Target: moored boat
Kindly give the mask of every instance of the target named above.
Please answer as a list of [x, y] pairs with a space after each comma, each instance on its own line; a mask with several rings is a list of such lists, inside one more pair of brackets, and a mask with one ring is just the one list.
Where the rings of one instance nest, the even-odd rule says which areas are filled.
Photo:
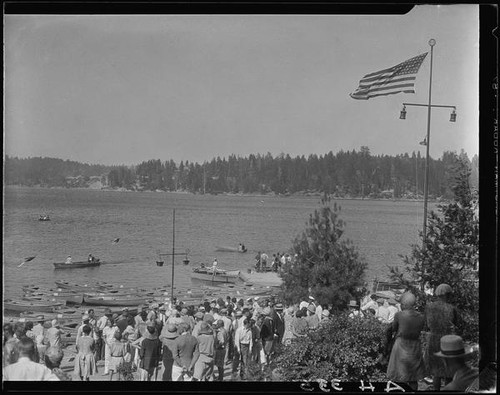
[[101, 291], [110, 287], [110, 286], [106, 284], [102, 284], [98, 283], [93, 285], [91, 284], [87, 284], [79, 285], [81, 284], [72, 283], [68, 281], [56, 280], [55, 283], [58, 287], [59, 288], [71, 290], [75, 292], [83, 291], [84, 292]]
[[93, 261], [95, 262], [81, 261], [73, 262], [69, 264], [63, 263], [53, 263], [55, 269], [70, 269], [79, 268], [96, 267], [101, 265], [101, 264], [100, 260]]
[[36, 301], [18, 300], [14, 300], [8, 299], [3, 301], [4, 310], [7, 310], [19, 312], [28, 312], [26, 311], [35, 312], [53, 312], [55, 308], [62, 306], [63, 304], [59, 302], [45, 301]]
[[199, 280], [207, 281], [211, 283], [234, 283], [239, 281], [240, 271], [238, 270], [228, 270], [218, 269], [214, 272], [209, 268], [194, 268], [191, 274], [191, 278]]
[[124, 296], [126, 295], [122, 295], [118, 296], [84, 296], [84, 302], [89, 305], [108, 306], [126, 306], [137, 305], [147, 303], [153, 298], [149, 297], [145, 297], [133, 295]]
[[238, 247], [220, 246], [216, 246], [216, 251], [221, 252], [236, 252], [243, 253], [247, 252], [247, 250], [244, 246], [243, 248]]

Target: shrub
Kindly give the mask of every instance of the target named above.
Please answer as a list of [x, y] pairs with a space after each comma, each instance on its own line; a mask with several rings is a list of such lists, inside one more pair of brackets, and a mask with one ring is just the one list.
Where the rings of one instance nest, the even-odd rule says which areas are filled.
[[367, 380], [376, 381], [382, 381], [387, 380], [383, 367], [377, 362], [383, 347], [385, 326], [372, 317], [360, 318], [349, 318], [347, 313], [342, 313], [310, 333], [306, 337], [292, 340], [291, 344], [284, 346], [281, 353], [276, 360], [279, 372], [284, 381], [302, 381], [324, 379], [328, 381], [335, 379], [343, 381]]
[[134, 378], [133, 373], [137, 371], [137, 366], [132, 362], [122, 362], [117, 368], [117, 372], [119, 375], [121, 381], [134, 381]]

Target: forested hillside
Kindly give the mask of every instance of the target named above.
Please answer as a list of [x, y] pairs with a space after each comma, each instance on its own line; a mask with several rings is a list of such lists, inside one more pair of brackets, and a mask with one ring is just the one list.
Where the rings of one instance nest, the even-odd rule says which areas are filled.
[[[94, 182], [102, 188], [140, 190], [185, 191], [195, 193], [266, 193], [287, 194], [321, 192], [325, 191], [341, 197], [401, 197], [412, 198], [423, 195], [424, 184], [425, 158], [416, 153], [393, 156], [383, 155], [371, 155], [368, 147], [362, 147], [359, 151], [340, 151], [335, 154], [331, 151], [324, 155], [297, 156], [293, 158], [285, 154], [274, 157], [270, 154], [252, 154], [246, 157], [232, 155], [227, 158], [218, 157], [202, 164], [185, 161], [176, 164], [173, 160], [149, 160], [133, 166], [107, 166], [92, 164], [84, 164], [72, 161], [52, 158], [34, 158], [20, 159], [6, 156], [4, 164], [4, 184], [50, 187], [87, 187]], [[431, 198], [438, 197], [448, 198], [452, 194], [449, 188], [448, 171], [452, 163], [452, 152], [444, 152], [441, 158], [429, 160], [429, 193]], [[467, 159], [472, 171], [471, 183], [476, 189], [478, 182], [478, 159], [477, 155], [470, 161], [462, 151], [461, 156]]]

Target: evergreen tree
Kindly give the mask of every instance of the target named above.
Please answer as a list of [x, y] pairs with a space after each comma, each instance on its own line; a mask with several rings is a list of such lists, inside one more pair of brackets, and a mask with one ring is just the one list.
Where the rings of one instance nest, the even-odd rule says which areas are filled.
[[286, 265], [283, 272], [283, 296], [285, 300], [292, 303], [305, 298], [311, 293], [321, 304], [331, 304], [337, 309], [344, 309], [350, 299], [356, 292], [356, 288], [362, 284], [365, 269], [367, 264], [361, 258], [357, 250], [350, 240], [342, 238], [345, 224], [339, 217], [340, 207], [335, 203], [330, 207], [330, 198], [325, 194], [321, 201], [321, 207], [315, 210], [310, 216], [306, 230], [293, 241], [293, 248], [296, 258], [293, 264]]
[[469, 162], [464, 156], [460, 157], [455, 154], [451, 171], [450, 183], [453, 194], [453, 199], [450, 203], [438, 205], [438, 213], [431, 212], [428, 219], [427, 234], [425, 242], [420, 245], [413, 245], [410, 256], [403, 257], [405, 270], [409, 277], [405, 278], [404, 273], [395, 268], [391, 268], [392, 279], [409, 286], [413, 285], [413, 290], [419, 294], [422, 304], [428, 297], [423, 291], [425, 286], [434, 289], [441, 283], [449, 284], [453, 290], [453, 303], [459, 308], [464, 319], [459, 330], [463, 336], [469, 340], [477, 340], [479, 300], [478, 283], [479, 245], [478, 197], [476, 192], [471, 189], [469, 182], [471, 171]]

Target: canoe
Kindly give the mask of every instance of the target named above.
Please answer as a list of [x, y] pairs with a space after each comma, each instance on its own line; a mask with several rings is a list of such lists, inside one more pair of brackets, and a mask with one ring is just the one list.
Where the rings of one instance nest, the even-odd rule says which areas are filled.
[[243, 250], [241, 250], [237, 247], [220, 246], [216, 246], [216, 251], [221, 252], [233, 252], [244, 253], [248, 251], [246, 248]]
[[232, 270], [230, 271], [218, 269], [214, 274], [210, 269], [202, 268], [194, 268], [191, 274], [191, 278], [199, 280], [207, 281], [211, 283], [234, 283], [240, 280], [240, 270]]
[[101, 265], [101, 262], [98, 260], [94, 262], [82, 261], [72, 262], [71, 264], [61, 263], [53, 263], [55, 269], [70, 269], [79, 268], [96, 267]]
[[153, 298], [132, 295], [128, 296], [84, 296], [84, 302], [89, 305], [106, 306], [127, 306], [143, 304], [148, 302]]
[[29, 311], [34, 312], [53, 312], [55, 308], [64, 305], [59, 302], [28, 301], [22, 300], [14, 300], [6, 299], [3, 303], [4, 310], [8, 310], [12, 311], [23, 312]]

